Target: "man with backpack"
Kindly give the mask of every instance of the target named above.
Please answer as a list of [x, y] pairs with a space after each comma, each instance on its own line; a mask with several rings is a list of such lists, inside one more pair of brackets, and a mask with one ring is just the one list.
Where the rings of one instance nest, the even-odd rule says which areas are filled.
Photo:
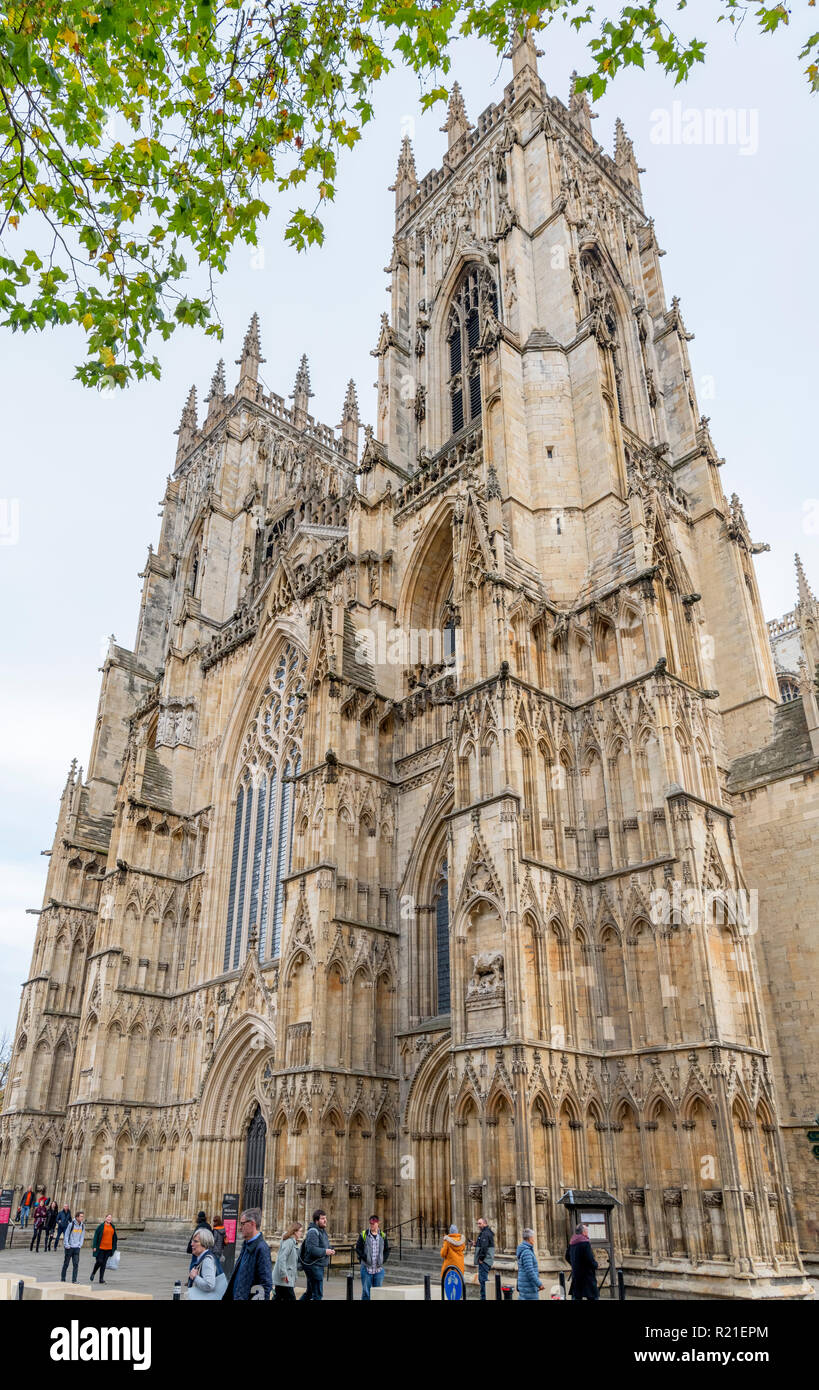
[[361, 1230], [356, 1245], [356, 1255], [360, 1262], [362, 1289], [362, 1301], [370, 1301], [370, 1291], [373, 1286], [382, 1287], [384, 1276], [384, 1266], [389, 1256], [390, 1248], [387, 1237], [380, 1232], [379, 1216], [373, 1215], [369, 1218], [368, 1230]]
[[495, 1238], [493, 1232], [485, 1218], [479, 1217], [477, 1222], [479, 1233], [476, 1241], [474, 1258], [477, 1271], [480, 1290], [480, 1299], [486, 1301], [486, 1284], [494, 1261], [495, 1249]]
[[307, 1288], [299, 1301], [321, 1301], [323, 1297], [323, 1288], [324, 1272], [331, 1256], [335, 1254], [335, 1250], [329, 1246], [326, 1211], [317, 1208], [314, 1213], [300, 1252], [300, 1263], [307, 1279]]

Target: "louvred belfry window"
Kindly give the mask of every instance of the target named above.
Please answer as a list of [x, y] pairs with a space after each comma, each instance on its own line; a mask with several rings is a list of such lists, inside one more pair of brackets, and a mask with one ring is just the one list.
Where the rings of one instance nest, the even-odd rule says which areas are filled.
[[293, 780], [300, 772], [301, 750], [302, 702], [298, 696], [304, 661], [294, 645], [286, 645], [277, 660], [269, 688], [247, 732], [242, 749], [236, 794], [223, 969], [237, 969], [246, 957], [250, 928], [258, 927], [258, 952], [261, 960], [279, 955], [284, 901], [283, 879], [289, 874], [292, 843], [294, 795]]
[[498, 313], [497, 291], [492, 277], [485, 269], [474, 266], [466, 272], [455, 294], [450, 310], [447, 336], [449, 355], [449, 380], [448, 384], [452, 434], [456, 433], [466, 425], [480, 418], [482, 410], [480, 363], [478, 352], [481, 329], [481, 299], [496, 317]]

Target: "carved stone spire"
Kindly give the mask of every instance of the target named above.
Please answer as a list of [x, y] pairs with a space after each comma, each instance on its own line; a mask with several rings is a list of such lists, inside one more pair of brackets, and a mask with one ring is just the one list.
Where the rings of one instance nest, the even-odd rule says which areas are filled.
[[198, 430], [196, 388], [194, 384], [190, 390], [185, 406], [182, 413], [179, 426], [175, 432], [178, 437], [177, 453], [176, 457], [177, 465], [190, 448], [196, 437]]
[[294, 390], [291, 394], [294, 403], [293, 408], [293, 423], [298, 428], [304, 428], [309, 410], [309, 401], [313, 394], [311, 387], [307, 355], [303, 354], [301, 358], [295, 381]]
[[618, 171], [624, 179], [639, 189], [639, 174], [643, 171], [637, 165], [632, 142], [628, 136], [622, 121], [618, 116], [615, 123], [615, 135], [614, 158]]
[[343, 408], [341, 426], [344, 456], [352, 462], [357, 462], [358, 452], [358, 432], [360, 428], [359, 411], [355, 384], [352, 377], [348, 383]]
[[216, 410], [225, 398], [226, 394], [225, 364], [223, 359], [220, 359], [214, 372], [208, 394], [205, 399], [209, 407], [208, 412], [209, 417]]
[[440, 129], [448, 134], [448, 149], [452, 149], [453, 145], [466, 133], [472, 128], [467, 116], [463, 97], [459, 83], [455, 81], [450, 94], [446, 121]]
[[266, 360], [261, 355], [260, 347], [259, 326], [258, 314], [254, 312], [251, 318], [244, 340], [241, 357], [235, 361], [240, 367], [240, 386], [243, 381], [258, 381], [258, 366]]
[[513, 66], [513, 77], [517, 77], [527, 68], [532, 69], [536, 75], [538, 71], [537, 58], [543, 55], [543, 50], [536, 48], [531, 30], [524, 26], [515, 29], [515, 33], [510, 52], [506, 55], [511, 58]]
[[801, 559], [798, 553], [795, 556], [796, 571], [797, 573], [798, 603], [803, 604], [811, 604], [816, 601], [815, 596], [812, 592], [807, 580]]
[[570, 82], [569, 107], [569, 115], [592, 141], [591, 120], [597, 118], [597, 113], [592, 111], [585, 91], [576, 92], [575, 87], [578, 75], [574, 70]]
[[408, 197], [412, 197], [418, 190], [418, 182], [413, 147], [409, 135], [404, 135], [402, 142], [399, 156], [395, 183], [388, 189], [395, 192], [395, 205], [397, 209]]

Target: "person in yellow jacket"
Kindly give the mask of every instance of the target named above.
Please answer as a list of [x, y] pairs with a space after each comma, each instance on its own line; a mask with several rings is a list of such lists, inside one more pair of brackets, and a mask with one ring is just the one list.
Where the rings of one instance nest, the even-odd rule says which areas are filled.
[[462, 1276], [464, 1275], [465, 1248], [466, 1244], [465, 1237], [458, 1233], [457, 1225], [450, 1225], [449, 1232], [445, 1237], [440, 1252], [442, 1263], [441, 1277], [443, 1278], [444, 1272], [448, 1266], [453, 1265], [458, 1268]]

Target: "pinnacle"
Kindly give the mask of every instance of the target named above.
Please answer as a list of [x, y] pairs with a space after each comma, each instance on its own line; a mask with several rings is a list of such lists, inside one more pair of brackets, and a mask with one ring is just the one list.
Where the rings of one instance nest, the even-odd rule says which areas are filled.
[[258, 363], [264, 362], [265, 359], [261, 357], [258, 313], [254, 311], [244, 338], [241, 358], [236, 360], [236, 364], [242, 366], [247, 360], [254, 360]]
[[209, 392], [206, 398], [206, 402], [223, 400], [226, 394], [225, 371], [225, 366], [224, 359], [220, 358], [211, 381]]
[[811, 603], [815, 601], [815, 597], [808, 583], [800, 556], [797, 552], [795, 556], [795, 560], [797, 575], [798, 599], [800, 603]]
[[513, 63], [513, 75], [516, 75], [526, 67], [532, 67], [537, 74], [537, 58], [543, 56], [543, 51], [535, 46], [532, 28], [525, 23], [515, 26], [510, 48], [506, 56], [511, 58]]
[[348, 383], [344, 402], [343, 413], [343, 418], [347, 420], [351, 419], [358, 420], [358, 405], [356, 388], [354, 380], [351, 378]]
[[417, 181], [417, 174], [412, 143], [409, 136], [405, 135], [402, 140], [397, 167], [397, 181], [406, 178]]
[[472, 127], [468, 119], [460, 85], [456, 80], [452, 87], [449, 98], [446, 123], [439, 129], [448, 134], [450, 147]]
[[311, 388], [309, 368], [307, 355], [303, 354], [301, 358], [295, 381], [293, 396], [300, 395], [306, 395], [308, 398], [314, 396]]
[[197, 416], [197, 407], [196, 386], [191, 386], [189, 394], [181, 416], [179, 427], [176, 432], [178, 434], [185, 430], [196, 432], [198, 427]]

